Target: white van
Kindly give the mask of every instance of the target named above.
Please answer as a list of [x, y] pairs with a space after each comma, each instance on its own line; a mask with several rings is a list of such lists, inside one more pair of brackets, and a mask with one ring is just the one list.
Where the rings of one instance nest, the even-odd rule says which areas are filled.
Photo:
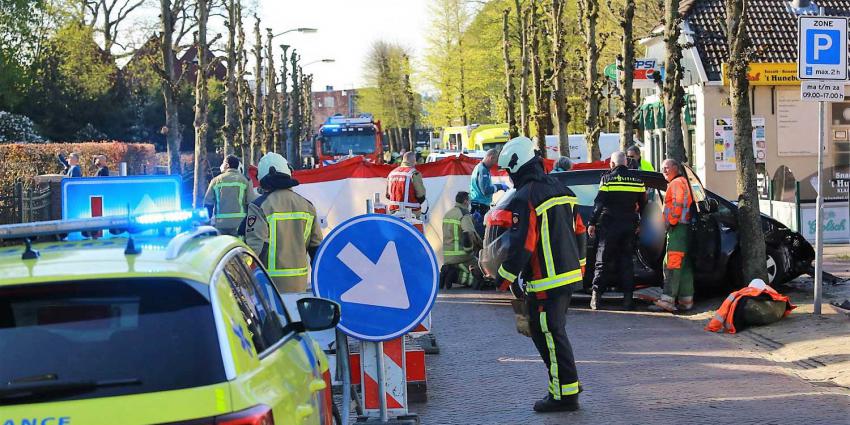
[[[588, 158], [587, 146], [584, 134], [571, 134], [569, 137], [569, 144], [570, 152], [567, 156], [574, 162], [590, 162]], [[612, 153], [619, 150], [619, 133], [601, 133], [599, 137], [599, 145], [601, 153], [601, 159], [606, 159], [610, 157]], [[547, 158], [557, 160], [561, 155], [559, 147], [559, 140], [558, 135], [546, 135]]]

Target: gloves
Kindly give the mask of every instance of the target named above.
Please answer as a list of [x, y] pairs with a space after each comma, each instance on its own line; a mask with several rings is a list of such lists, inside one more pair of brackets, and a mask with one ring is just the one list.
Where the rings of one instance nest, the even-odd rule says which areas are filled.
[[500, 183], [495, 183], [494, 185], [496, 188], [498, 192], [498, 190], [503, 191], [508, 191], [509, 189], [509, 188], [506, 184]]

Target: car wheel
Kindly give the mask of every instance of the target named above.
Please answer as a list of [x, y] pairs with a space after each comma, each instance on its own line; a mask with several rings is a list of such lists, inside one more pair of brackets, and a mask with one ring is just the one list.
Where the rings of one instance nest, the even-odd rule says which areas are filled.
[[767, 284], [772, 286], [784, 283], [787, 281], [788, 271], [786, 267], [785, 255], [781, 248], [775, 249], [767, 248], [766, 268], [768, 279]]

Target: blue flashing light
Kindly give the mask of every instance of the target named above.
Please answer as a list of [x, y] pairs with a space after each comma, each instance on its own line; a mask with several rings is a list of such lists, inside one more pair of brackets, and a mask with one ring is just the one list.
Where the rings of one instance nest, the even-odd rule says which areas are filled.
[[326, 124], [322, 126], [324, 127], [322, 128], [327, 129], [339, 128], [341, 126], [337, 124]]

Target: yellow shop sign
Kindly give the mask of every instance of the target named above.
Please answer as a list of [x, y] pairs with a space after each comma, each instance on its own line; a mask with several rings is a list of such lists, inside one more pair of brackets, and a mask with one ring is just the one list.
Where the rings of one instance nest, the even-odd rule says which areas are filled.
[[[800, 80], [797, 78], [798, 72], [796, 63], [751, 63], [748, 67], [747, 76], [750, 85], [755, 86], [800, 85]], [[727, 66], [724, 62], [721, 69], [723, 85], [728, 85], [727, 70]]]

